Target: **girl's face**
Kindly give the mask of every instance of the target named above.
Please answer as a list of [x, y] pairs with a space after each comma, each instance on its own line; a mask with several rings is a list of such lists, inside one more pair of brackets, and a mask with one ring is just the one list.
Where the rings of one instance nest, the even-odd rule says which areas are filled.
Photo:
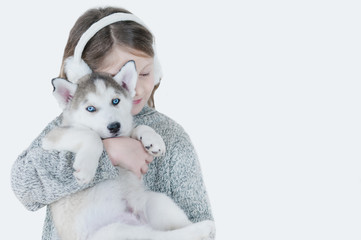
[[135, 61], [137, 71], [138, 75], [138, 79], [135, 90], [136, 94], [133, 99], [132, 115], [138, 114], [146, 104], [153, 90], [154, 86], [154, 59], [143, 53], [143, 52], [128, 48], [119, 46], [114, 46], [110, 53], [105, 57], [99, 68], [95, 69], [96, 72], [104, 72], [110, 74], [114, 76], [118, 73], [124, 64], [131, 60]]

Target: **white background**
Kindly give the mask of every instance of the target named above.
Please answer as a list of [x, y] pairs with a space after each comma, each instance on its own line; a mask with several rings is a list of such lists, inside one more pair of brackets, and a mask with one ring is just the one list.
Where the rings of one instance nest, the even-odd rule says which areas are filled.
[[40, 239], [45, 211], [28, 212], [15, 197], [10, 187], [10, 175], [11, 167], [16, 158], [60, 111], [52, 95], [50, 80], [58, 75], [63, 51], [70, 29], [78, 17], [87, 9], [96, 6], [113, 5], [125, 7], [144, 20], [156, 36], [158, 52], [165, 76], [156, 96], [157, 109], [173, 118], [183, 126], [191, 137], [199, 155], [217, 226], [217, 239], [318, 239], [361, 239], [361, 126], [360, 106], [361, 102], [360, 61], [361, 55], [361, 8], [357, 1], [320, 1], [261, 1], [196, 1], [192, 0], [174, 1], [148, 0], [138, 1], [76, 1], [72, 0], [54, 1], [14, 1], [1, 2], [0, 26], [1, 80], [1, 170], [0, 239]]

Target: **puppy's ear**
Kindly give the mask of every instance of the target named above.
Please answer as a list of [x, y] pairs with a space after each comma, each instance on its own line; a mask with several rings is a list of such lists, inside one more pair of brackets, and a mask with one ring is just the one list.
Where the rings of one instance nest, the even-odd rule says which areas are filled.
[[123, 66], [119, 72], [114, 78], [118, 84], [127, 89], [132, 97], [134, 97], [136, 93], [135, 94], [135, 89], [138, 77], [138, 75], [136, 69], [135, 62], [131, 60], [132, 61], [129, 61]]
[[52, 84], [54, 88], [53, 93], [54, 96], [58, 102], [60, 107], [64, 110], [68, 104], [72, 99], [74, 95], [77, 88], [77, 84], [71, 82], [65, 79], [59, 78], [55, 78], [52, 80]]

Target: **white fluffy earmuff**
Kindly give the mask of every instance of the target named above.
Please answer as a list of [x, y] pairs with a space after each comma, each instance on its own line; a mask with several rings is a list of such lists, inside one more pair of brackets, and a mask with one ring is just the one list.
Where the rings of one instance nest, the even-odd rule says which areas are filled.
[[[64, 70], [68, 80], [75, 83], [81, 78], [86, 75], [91, 73], [92, 71], [90, 68], [81, 57], [84, 49], [89, 40], [100, 30], [105, 27], [116, 22], [125, 21], [133, 21], [145, 27], [150, 31], [141, 19], [132, 14], [126, 13], [114, 13], [99, 20], [90, 26], [88, 30], [84, 32], [76, 46], [74, 52], [74, 56], [68, 57], [65, 61], [64, 66]], [[154, 60], [154, 85], [159, 83], [162, 76], [162, 71], [156, 52], [155, 44], [153, 40]]]

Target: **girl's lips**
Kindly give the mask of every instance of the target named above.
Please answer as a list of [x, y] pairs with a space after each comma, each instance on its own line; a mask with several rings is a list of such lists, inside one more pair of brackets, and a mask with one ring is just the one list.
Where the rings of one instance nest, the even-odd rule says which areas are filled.
[[139, 104], [142, 100], [143, 99], [139, 99], [137, 100], [133, 100], [133, 104]]

